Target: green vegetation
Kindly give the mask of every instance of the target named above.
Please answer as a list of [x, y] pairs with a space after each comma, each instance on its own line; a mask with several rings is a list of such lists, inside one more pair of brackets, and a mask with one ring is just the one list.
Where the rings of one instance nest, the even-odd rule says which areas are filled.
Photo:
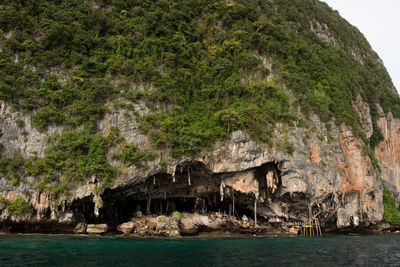
[[16, 196], [14, 200], [10, 201], [7, 201], [4, 197], [0, 196], [0, 204], [4, 205], [5, 208], [10, 212], [14, 214], [26, 214], [31, 215], [33, 212], [33, 208], [31, 204], [32, 203], [27, 202], [20, 196]]
[[24, 127], [25, 124], [23, 120], [19, 119], [17, 119], [16, 122], [17, 126], [20, 128]]
[[20, 178], [21, 175], [25, 173], [23, 166], [25, 162], [21, 155], [17, 152], [13, 152], [15, 153], [10, 157], [1, 156], [0, 161], [0, 174], [4, 177], [9, 180], [12, 180], [12, 184], [15, 185], [19, 182]]
[[388, 188], [384, 186], [383, 191], [383, 199], [384, 209], [383, 220], [392, 224], [400, 225], [400, 211], [396, 207], [396, 201], [392, 194]]
[[184, 213], [182, 212], [177, 211], [173, 211], [169, 216], [171, 217], [184, 218]]
[[7, 201], [5, 198], [6, 197], [0, 196], [0, 204], [4, 204], [5, 205]]
[[31, 159], [27, 161], [24, 166], [29, 174], [42, 178], [35, 186], [40, 190], [48, 190], [53, 197], [67, 195], [71, 186], [82, 183], [94, 176], [104, 187], [111, 186], [118, 171], [108, 163], [107, 157], [108, 149], [119, 141], [118, 133], [114, 128], [109, 134], [105, 137], [99, 134], [91, 134], [84, 130], [80, 131], [66, 131], [61, 135], [56, 135], [52, 137], [48, 148], [44, 157], [37, 159]]
[[27, 202], [20, 196], [15, 196], [17, 197], [13, 200], [6, 203], [6, 207], [11, 213], [18, 214], [32, 214], [33, 212], [33, 208], [31, 204], [32, 203]]
[[65, 131], [60, 135], [57, 134], [52, 136], [44, 157], [40, 158], [31, 158], [24, 160], [20, 154], [16, 152], [10, 157], [2, 156], [0, 159], [0, 174], [11, 180], [13, 186], [18, 185], [22, 176], [29, 174], [37, 177], [38, 179], [36, 186], [39, 191], [48, 191], [54, 199], [67, 196], [72, 188], [77, 185], [86, 182], [89, 178], [94, 177], [100, 182], [101, 188], [106, 188], [111, 186], [118, 173], [118, 169], [110, 165], [107, 158], [111, 147], [116, 146], [120, 147], [121, 152], [113, 155], [114, 158], [120, 161], [126, 166], [134, 165], [139, 168], [144, 168], [143, 161], [154, 160], [154, 154], [149, 152], [142, 152], [135, 144], [123, 142], [117, 128], [111, 128], [109, 132], [104, 136], [99, 133], [94, 134], [86, 130], [82, 130], [78, 131], [74, 130]]
[[151, 152], [145, 152], [141, 151], [137, 145], [138, 144], [130, 143], [125, 143], [122, 147], [122, 151], [119, 153], [115, 153], [113, 154], [113, 158], [118, 160], [122, 162], [126, 168], [133, 165], [138, 168], [142, 168], [143, 166], [143, 161], [155, 160], [155, 154]]
[[[120, 95], [133, 102], [140, 100], [148, 102], [153, 108], [153, 112], [141, 118], [141, 128], [158, 147], [171, 149], [174, 156], [197, 153], [210, 147], [215, 141], [226, 138], [233, 130], [249, 130], [254, 138], [272, 144], [272, 131], [276, 122], [288, 123], [294, 119], [289, 107], [299, 105], [303, 113], [316, 112], [325, 122], [334, 117], [336, 123], [346, 122], [369, 145], [352, 104], [359, 93], [370, 104], [374, 120], [374, 133], [370, 141], [372, 148], [381, 140], [380, 130], [376, 125], [376, 112], [374, 103], [380, 103], [385, 110], [400, 116], [400, 101], [383, 66], [363, 36], [324, 3], [314, 0], [294, 0], [255, 1], [233, 0], [206, 1], [202, 0], [176, 1], [159, 0], [131, 1], [101, 0], [89, 2], [81, 1], [27, 1], [5, 0], [0, 7], [0, 43], [3, 50], [0, 56], [0, 99], [10, 101], [19, 109], [26, 112], [37, 111], [32, 117], [33, 124], [43, 131], [49, 124], [64, 124], [73, 128], [84, 124], [86, 128], [95, 129], [96, 121], [108, 111], [104, 103]], [[330, 43], [321, 40], [311, 31], [311, 27], [329, 32]], [[293, 91], [295, 98], [292, 104], [283, 88], [284, 84]], [[272, 69], [263, 64], [263, 57], [272, 62]], [[275, 83], [267, 82], [267, 77], [274, 79]], [[153, 90], [142, 91], [136, 88], [149, 88]], [[165, 110], [166, 104], [174, 107]]]
[[[276, 123], [291, 124], [299, 119], [294, 115], [299, 106], [306, 119], [311, 111], [319, 115], [329, 131], [332, 126], [327, 122], [333, 119], [336, 124], [347, 123], [366, 144], [365, 151], [378, 169], [373, 150], [383, 137], [377, 123], [378, 112], [375, 104], [379, 102], [386, 112], [391, 111], [396, 117], [400, 117], [400, 100], [385, 69], [362, 34], [322, 2], [315, 0], [241, 0], [131, 1], [109, 0], [83, 1], [3, 0], [0, 7], [0, 99], [10, 102], [18, 110], [30, 114], [33, 125], [40, 130], [46, 130], [49, 125], [64, 125], [64, 134], [52, 136], [44, 158], [24, 160], [14, 157], [0, 159], [0, 172], [17, 185], [24, 171], [39, 178], [38, 190], [49, 190], [53, 196], [66, 195], [74, 184], [81, 183], [94, 176], [105, 186], [111, 185], [118, 171], [108, 163], [107, 157], [111, 147], [119, 145], [123, 151], [112, 155], [126, 166], [144, 167], [141, 162], [153, 159], [153, 153], [139, 151], [137, 144], [122, 144], [116, 132], [104, 137], [97, 130], [97, 123], [105, 113], [122, 106], [131, 112], [134, 103], [140, 101], [147, 105], [151, 112], [143, 116], [134, 113], [141, 129], [159, 149], [168, 149], [174, 157], [197, 154], [208, 149], [215, 142], [229, 137], [233, 131], [242, 130], [250, 132], [254, 139], [279, 147], [288, 153], [293, 153], [293, 145], [284, 135], [284, 140], [274, 140], [273, 131]], [[370, 104], [374, 130], [371, 139], [367, 139], [352, 104], [359, 94]], [[311, 29], [320, 29], [326, 33], [328, 42], [321, 40]], [[115, 108], [107, 107], [106, 103], [115, 103]], [[21, 129], [24, 125], [21, 119], [17, 124]], [[302, 119], [298, 125], [308, 125]], [[123, 104], [122, 98], [130, 104]]]

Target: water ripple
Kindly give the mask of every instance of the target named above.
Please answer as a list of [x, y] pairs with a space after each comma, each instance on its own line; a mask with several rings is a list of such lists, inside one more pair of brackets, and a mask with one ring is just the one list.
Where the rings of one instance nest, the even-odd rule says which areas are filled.
[[0, 236], [0, 266], [7, 266], [114, 266], [213, 266], [217, 267], [234, 266], [346, 266], [400, 266], [400, 236], [341, 236], [318, 238], [216, 238], [148, 239], [113, 237], [23, 235], [18, 236]]

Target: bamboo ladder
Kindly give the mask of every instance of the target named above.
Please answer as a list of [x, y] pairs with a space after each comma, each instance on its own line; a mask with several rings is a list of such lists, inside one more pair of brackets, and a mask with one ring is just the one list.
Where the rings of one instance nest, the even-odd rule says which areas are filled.
[[311, 237], [313, 236], [322, 237], [322, 232], [320, 224], [318, 218], [311, 218], [313, 219], [308, 219], [304, 220], [300, 226], [300, 235], [305, 237], [307, 236]]

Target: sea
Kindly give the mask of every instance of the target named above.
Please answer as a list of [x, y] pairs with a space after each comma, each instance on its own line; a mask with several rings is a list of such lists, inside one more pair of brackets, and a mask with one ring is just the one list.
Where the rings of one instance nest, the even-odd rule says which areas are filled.
[[227, 238], [181, 238], [177, 239], [165, 238], [145, 238], [62, 235], [6, 235], [0, 237], [0, 266], [144, 266], [400, 266], [400, 235], [359, 236], [299, 237], [295, 238], [273, 237]]

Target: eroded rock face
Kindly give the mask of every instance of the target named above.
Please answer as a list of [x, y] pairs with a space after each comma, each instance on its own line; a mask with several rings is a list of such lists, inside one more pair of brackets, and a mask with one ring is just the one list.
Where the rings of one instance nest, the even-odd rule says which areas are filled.
[[381, 175], [383, 180], [387, 183], [392, 186], [392, 190], [395, 190], [400, 193], [400, 120], [393, 117], [394, 116], [390, 113], [386, 115], [381, 111], [381, 115], [378, 121], [378, 126], [381, 128], [384, 139], [380, 144], [376, 146], [375, 150], [375, 154], [379, 162], [382, 171]]
[[[257, 205], [257, 214], [263, 218], [286, 220], [297, 220], [317, 216], [322, 223], [335, 224], [338, 228], [356, 224], [365, 225], [381, 221], [383, 212], [381, 183], [376, 179], [378, 175], [372, 166], [370, 159], [363, 153], [363, 144], [354, 135], [350, 128], [344, 125], [337, 127], [332, 122], [329, 131], [317, 116], [312, 116], [307, 127], [277, 125], [275, 132], [275, 143], [272, 147], [253, 141], [247, 133], [239, 131], [233, 133], [229, 140], [215, 144], [211, 150], [199, 156], [168, 160], [164, 166], [159, 165], [161, 158], [157, 157], [154, 161], [148, 163], [149, 168], [145, 170], [132, 167], [123, 170], [111, 190], [116, 190], [115, 196], [122, 197], [118, 205], [123, 204], [123, 196], [137, 196], [138, 201], [146, 201], [150, 194], [158, 201], [157, 209], [166, 211], [167, 198], [198, 198], [204, 202], [200, 205], [203, 211], [207, 211], [207, 206], [220, 205], [228, 214], [228, 204], [236, 193], [236, 204], [251, 212]], [[71, 195], [62, 202], [54, 202], [46, 192], [39, 193], [35, 190], [33, 177], [28, 177], [27, 182], [14, 186], [6, 179], [0, 177], [0, 194], [9, 201], [22, 194], [32, 205], [35, 211], [32, 216], [24, 218], [8, 213], [4, 208], [1, 215], [2, 219], [39, 221], [50, 220], [55, 222], [76, 223], [89, 221], [98, 223], [108, 221], [105, 209], [116, 209], [112, 216], [121, 217], [121, 211], [106, 201], [113, 201], [113, 196], [106, 200], [95, 192], [97, 185], [91, 179], [71, 191]], [[382, 169], [382, 179], [399, 189], [400, 161], [400, 121], [382, 113], [377, 125], [382, 129], [385, 140], [376, 147], [376, 154]], [[6, 129], [2, 138], [9, 138], [13, 135], [20, 136], [24, 128], [33, 130], [27, 138], [32, 144], [21, 147], [20, 139], [7, 145], [6, 151], [10, 151], [14, 145], [21, 149], [25, 156], [35, 154], [42, 155], [47, 142], [45, 136], [60, 130], [55, 128], [42, 135], [33, 129], [28, 118], [20, 114], [16, 115], [2, 102], [0, 110], [1, 119], [0, 126]], [[120, 111], [106, 116], [99, 124], [100, 131], [105, 133], [112, 127], [119, 128], [122, 137], [129, 141], [134, 141], [148, 150], [149, 143], [146, 137], [140, 134], [136, 122]], [[354, 105], [364, 122], [365, 131], [368, 137], [372, 132], [370, 109], [360, 98]], [[197, 232], [198, 226], [187, 220], [181, 220], [181, 226], [188, 231]], [[119, 231], [144, 233], [148, 231], [145, 225], [130, 230], [130, 224], [126, 228], [121, 225]], [[25, 122], [23, 128], [19, 129], [16, 122], [19, 117]], [[291, 147], [291, 151], [285, 151], [282, 144], [283, 140]], [[89, 224], [88, 231], [105, 231], [97, 228]], [[40, 150], [33, 150], [35, 141], [40, 143]], [[148, 112], [137, 105], [137, 112]], [[115, 225], [125, 222], [121, 218]], [[216, 200], [222, 197], [224, 202]], [[160, 199], [165, 199], [163, 205]]]
[[223, 195], [223, 188], [225, 187], [229, 187], [236, 191], [246, 194], [254, 194], [258, 199], [259, 193], [259, 189], [260, 187], [258, 179], [256, 179], [255, 171], [247, 171], [239, 173], [235, 173], [232, 175], [228, 175], [223, 177], [221, 183], [221, 198]]
[[340, 208], [337, 213], [337, 224], [338, 228], [342, 228], [350, 226], [350, 223], [349, 216], [346, 210], [342, 208]]
[[28, 157], [35, 156], [42, 157], [46, 148], [48, 140], [48, 137], [56, 133], [61, 133], [63, 128], [55, 126], [50, 126], [46, 132], [39, 132], [36, 128], [31, 125], [30, 117], [18, 112], [15, 112], [10, 105], [3, 101], [0, 101], [0, 128], [2, 132], [0, 140], [3, 145], [2, 153], [5, 155], [10, 156], [16, 151], [21, 152], [23, 156]]
[[[317, 215], [328, 218], [334, 213], [336, 218], [340, 209], [346, 211], [348, 219], [355, 215], [361, 218], [361, 222], [366, 224], [378, 222], [382, 219], [383, 210], [381, 189], [379, 184], [376, 180], [376, 175], [369, 158], [363, 153], [363, 145], [353, 134], [350, 128], [343, 125], [339, 128], [333, 127], [329, 133], [315, 116], [313, 121], [318, 131], [313, 132], [300, 128], [293, 128], [288, 131], [287, 138], [293, 145], [294, 155], [287, 154], [281, 151], [265, 147], [252, 141], [249, 136], [242, 132], [233, 133], [231, 140], [223, 144], [217, 144], [212, 153], [205, 157], [197, 159], [205, 163], [214, 173], [235, 172], [243, 171], [270, 162], [277, 162], [280, 172], [281, 186], [274, 200], [266, 208], [260, 207], [260, 212], [270, 216], [289, 218], [299, 218], [307, 216], [311, 217]], [[231, 186], [236, 187], [238, 191], [251, 191], [251, 189], [242, 190], [243, 186], [251, 187], [251, 183], [245, 183], [245, 178], [234, 184], [231, 180]], [[292, 200], [299, 203], [300, 212], [291, 205]], [[283, 136], [278, 129], [275, 134], [278, 138]], [[343, 227], [346, 225], [338, 222], [337, 227]], [[296, 196], [302, 196], [302, 200], [296, 200]], [[329, 141], [327, 135], [331, 136]]]

